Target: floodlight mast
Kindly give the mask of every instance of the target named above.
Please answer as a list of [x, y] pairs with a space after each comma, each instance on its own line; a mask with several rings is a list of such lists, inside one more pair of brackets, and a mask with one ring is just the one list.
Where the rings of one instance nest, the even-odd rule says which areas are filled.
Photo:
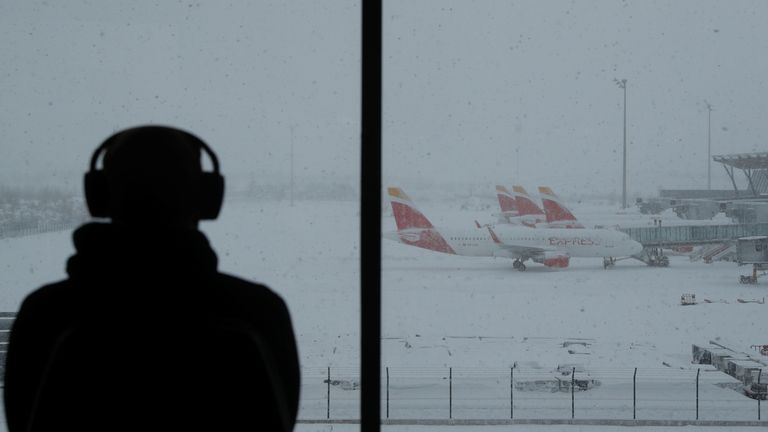
[[711, 156], [711, 118], [712, 106], [707, 102], [708, 116], [708, 142], [707, 165], [707, 189], [711, 191], [711, 164], [710, 160]]
[[290, 131], [290, 206], [293, 207], [294, 205], [294, 133], [295, 125], [292, 125], [289, 127]]
[[619, 88], [623, 89], [624, 102], [623, 125], [623, 158], [622, 181], [622, 209], [626, 209], [627, 207], [626, 177], [627, 159], [627, 129], [626, 125], [627, 113], [627, 79], [613, 79]]

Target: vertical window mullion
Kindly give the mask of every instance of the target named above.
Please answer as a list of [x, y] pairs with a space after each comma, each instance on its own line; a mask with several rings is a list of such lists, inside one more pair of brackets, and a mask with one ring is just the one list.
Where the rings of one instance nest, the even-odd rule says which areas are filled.
[[382, 97], [381, 92], [382, 60], [382, 0], [363, 0], [361, 6], [362, 15], [361, 126], [361, 235], [361, 292], [361, 430], [376, 432], [380, 431], [380, 393], [381, 339], [381, 132]]

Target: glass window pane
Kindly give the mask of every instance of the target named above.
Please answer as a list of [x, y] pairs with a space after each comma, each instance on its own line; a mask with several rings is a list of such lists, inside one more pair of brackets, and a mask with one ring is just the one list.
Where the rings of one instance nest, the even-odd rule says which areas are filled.
[[141, 124], [164, 124], [186, 129], [202, 138], [217, 152], [227, 184], [225, 202], [219, 220], [200, 225], [218, 255], [220, 271], [268, 285], [287, 301], [298, 341], [303, 377], [299, 419], [325, 419], [327, 414], [327, 370], [331, 366], [334, 418], [357, 416], [359, 345], [359, 265], [360, 7], [358, 1], [268, 3], [243, 1], [235, 3], [142, 1], [109, 5], [87, 1], [57, 2], [35, 1], [0, 4], [0, 51], [2, 156], [0, 162], [0, 311], [15, 311], [27, 294], [43, 284], [66, 277], [65, 261], [73, 252], [72, 229], [89, 220], [82, 197], [82, 179], [93, 150], [114, 131]]
[[[734, 249], [713, 233], [739, 220], [719, 198], [738, 190], [753, 203], [738, 208], [743, 220], [768, 219], [751, 190], [765, 188], [766, 165], [737, 171], [733, 181], [712, 156], [759, 152], [768, 127], [761, 117], [765, 107], [765, 61], [755, 54], [768, 47], [768, 34], [763, 30], [768, 6], [759, 2], [641, 1], [389, 1], [384, 2], [383, 235], [383, 365], [386, 369], [383, 414], [391, 419], [576, 419], [751, 420], [757, 416], [755, 399], [744, 396], [743, 375], [692, 362], [692, 345], [715, 341], [753, 360], [752, 367], [763, 367], [760, 318], [746, 309], [763, 298], [748, 286], [753, 269], [710, 258], [736, 260]], [[637, 198], [661, 205], [650, 214]], [[700, 382], [697, 406], [697, 370], [715, 381]], [[695, 306], [681, 306], [681, 297], [699, 299]]]

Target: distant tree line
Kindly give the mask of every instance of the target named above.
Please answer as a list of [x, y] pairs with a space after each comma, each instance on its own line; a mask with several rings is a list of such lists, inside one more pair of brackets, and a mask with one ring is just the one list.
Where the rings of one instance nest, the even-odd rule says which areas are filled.
[[[330, 182], [309, 182], [294, 185], [293, 196], [294, 200], [338, 200], [342, 201], [355, 200], [359, 200], [358, 186], [357, 182], [349, 182], [334, 181]], [[253, 198], [278, 201], [291, 199], [291, 185], [286, 183], [266, 182], [262, 182], [255, 180], [251, 180], [247, 184], [244, 190], [244, 195], [249, 198]]]
[[64, 229], [84, 222], [88, 217], [85, 205], [82, 198], [64, 190], [53, 187], [33, 188], [0, 186], [0, 237], [16, 236], [58, 229]]

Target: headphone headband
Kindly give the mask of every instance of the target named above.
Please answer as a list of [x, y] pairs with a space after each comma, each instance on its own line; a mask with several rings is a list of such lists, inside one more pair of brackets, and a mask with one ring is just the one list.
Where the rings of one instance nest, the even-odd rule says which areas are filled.
[[[116, 134], [106, 140], [96, 149], [92, 155], [89, 166], [90, 171], [96, 171], [98, 159], [101, 154], [106, 152], [114, 143], [119, 138], [124, 134], [141, 128], [131, 128]], [[171, 128], [167, 129], [184, 134], [209, 156], [213, 167], [213, 173], [219, 173], [219, 162], [217, 156], [212, 150], [204, 141], [188, 132]]]

